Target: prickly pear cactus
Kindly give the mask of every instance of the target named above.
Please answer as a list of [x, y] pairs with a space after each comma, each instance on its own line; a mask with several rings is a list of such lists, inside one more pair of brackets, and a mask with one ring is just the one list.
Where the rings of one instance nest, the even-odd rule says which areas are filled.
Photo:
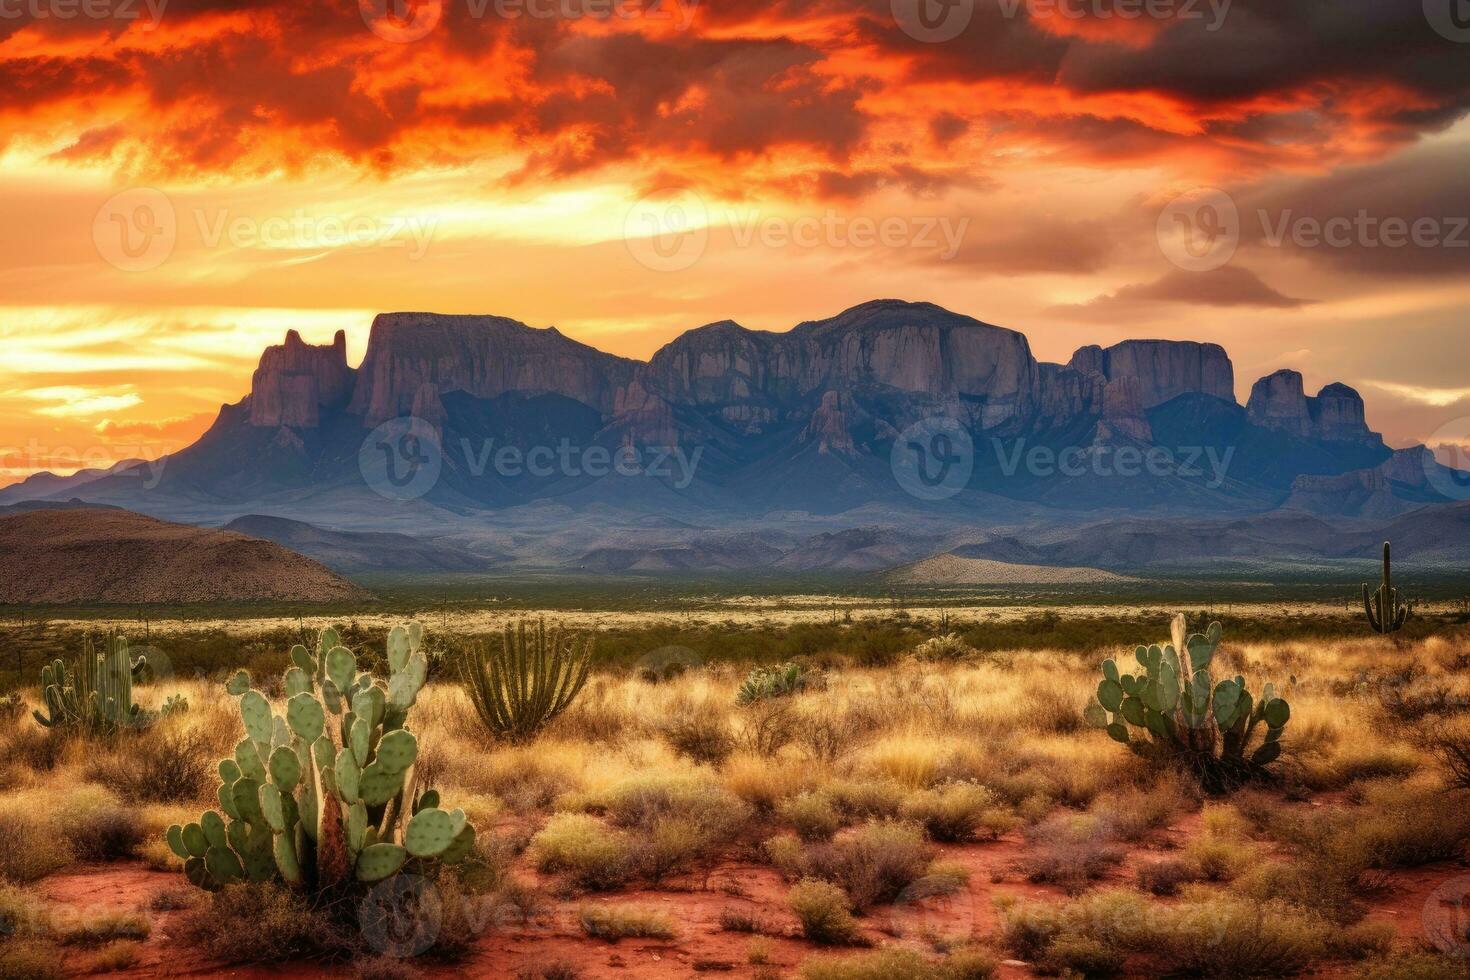
[[167, 843], [183, 862], [187, 880], [211, 891], [237, 881], [280, 880], [318, 893], [353, 883], [375, 883], [407, 869], [421, 874], [465, 859], [473, 848], [475, 831], [461, 810], [440, 810], [438, 793], [420, 786], [414, 772], [419, 742], [405, 724], [427, 677], [421, 626], [415, 622], [389, 632], [386, 657], [392, 672], [385, 685], [358, 671], [356, 659], [331, 628], [321, 632], [315, 651], [296, 645], [283, 681], [288, 700], [278, 712], [241, 671], [226, 684], [227, 691], [238, 698], [245, 737], [220, 765], [219, 810], [205, 813], [198, 822], [168, 828]]
[[[1190, 764], [1209, 787], [1221, 787], [1275, 761], [1282, 752], [1281, 739], [1290, 716], [1290, 705], [1266, 683], [1258, 700], [1253, 698], [1242, 675], [1214, 682], [1211, 668], [1222, 637], [1221, 624], [1213, 622], [1205, 633], [1189, 634], [1183, 614], [1174, 618], [1170, 645], [1138, 646], [1134, 658], [1141, 670], [1131, 674], [1111, 658], [1104, 662], [1095, 700], [1083, 711], [1087, 724], [1106, 730], [1111, 738], [1143, 753], [1172, 757]], [[1251, 751], [1253, 735], [1264, 726], [1261, 742]]]

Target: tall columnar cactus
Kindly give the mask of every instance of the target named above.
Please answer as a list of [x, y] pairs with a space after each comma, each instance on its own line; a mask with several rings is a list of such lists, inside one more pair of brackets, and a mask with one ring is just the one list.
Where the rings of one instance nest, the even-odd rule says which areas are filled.
[[1372, 629], [1381, 634], [1394, 633], [1404, 626], [1410, 613], [1409, 605], [1401, 600], [1399, 591], [1391, 584], [1391, 549], [1389, 541], [1383, 544], [1382, 579], [1379, 589], [1370, 596], [1368, 584], [1364, 583], [1362, 589], [1364, 608]]
[[145, 667], [145, 658], [130, 659], [127, 640], [120, 635], [108, 638], [102, 651], [97, 651], [89, 637], [85, 642], [83, 655], [70, 669], [59, 659], [42, 668], [41, 695], [46, 711], [33, 711], [36, 721], [46, 728], [58, 728], [90, 736], [110, 735], [121, 730], [145, 728], [158, 718], [156, 714], [142, 710], [133, 699], [132, 683]]
[[[1205, 634], [1188, 634], [1183, 614], [1172, 622], [1172, 644], [1137, 647], [1135, 658], [1143, 671], [1137, 675], [1123, 672], [1111, 658], [1102, 663], [1103, 679], [1084, 715], [1089, 724], [1105, 729], [1113, 739], [1143, 753], [1172, 757], [1189, 764], [1210, 788], [1219, 788], [1227, 782], [1274, 762], [1281, 753], [1281, 738], [1290, 715], [1289, 705], [1268, 682], [1257, 700], [1253, 698], [1242, 675], [1214, 682], [1210, 669], [1222, 636], [1221, 624], [1213, 622]], [[1254, 734], [1264, 724], [1262, 742], [1248, 754]]]
[[462, 810], [442, 810], [437, 791], [421, 786], [414, 769], [419, 742], [405, 724], [427, 677], [427, 662], [421, 648], [422, 626], [394, 627], [387, 639], [387, 661], [392, 672], [386, 686], [357, 671], [356, 659], [332, 629], [321, 631], [315, 652], [297, 644], [284, 677], [285, 711], [278, 714], [242, 670], [226, 684], [228, 692], [237, 696], [246, 736], [220, 765], [219, 810], [206, 812], [198, 822], [169, 827], [166, 838], [191, 883], [212, 890], [237, 881], [280, 880], [313, 892], [332, 891], [353, 882], [374, 883], [405, 870], [423, 874], [464, 859], [473, 847], [475, 832]]
[[492, 652], [483, 648], [467, 651], [461, 663], [466, 689], [483, 724], [497, 737], [519, 742], [527, 740], [570, 705], [582, 688], [590, 671], [593, 641], [562, 634], [559, 628], [547, 629], [543, 620], [531, 631], [523, 620], [514, 627], [506, 625], [499, 650]]

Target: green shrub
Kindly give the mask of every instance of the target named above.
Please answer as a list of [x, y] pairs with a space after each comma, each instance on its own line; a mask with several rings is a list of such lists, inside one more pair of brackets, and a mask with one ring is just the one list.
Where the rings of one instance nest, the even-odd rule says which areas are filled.
[[839, 958], [815, 957], [803, 962], [800, 972], [801, 980], [987, 980], [994, 975], [997, 965], [994, 957], [985, 950], [967, 947], [953, 951], [942, 960], [931, 960], [912, 950], [891, 948]]
[[783, 802], [778, 811], [781, 818], [791, 824], [801, 838], [808, 841], [828, 841], [841, 826], [842, 820], [828, 795], [824, 793], [806, 792]]
[[905, 819], [921, 824], [932, 839], [944, 842], [964, 842], [976, 839], [994, 839], [1014, 828], [1017, 823], [1015, 816], [997, 803], [993, 794], [984, 786], [972, 783], [952, 783], [938, 788], [916, 792], [905, 801], [900, 812]]
[[932, 849], [916, 826], [901, 823], [883, 822], [868, 824], [830, 842], [808, 846], [802, 855], [800, 865], [801, 875], [834, 883], [844, 890], [857, 910], [863, 911], [876, 904], [890, 902], [899, 896], [907, 886], [924, 876], [933, 856]]
[[532, 839], [530, 846], [538, 870], [548, 873], [566, 873], [581, 886], [595, 890], [608, 890], [622, 885], [631, 874], [633, 864], [630, 843], [625, 833], [609, 828], [596, 818], [583, 814], [562, 813], [552, 817]]
[[827, 882], [811, 879], [804, 879], [792, 888], [788, 895], [788, 903], [800, 922], [803, 936], [813, 942], [830, 945], [849, 945], [859, 942], [861, 935], [857, 922], [851, 914], [851, 906], [847, 895], [839, 888]]
[[601, 906], [587, 905], [579, 909], [579, 921], [582, 929], [588, 936], [612, 942], [625, 938], [653, 938], [667, 940], [675, 939], [676, 931], [667, 914], [661, 911], [625, 905], [617, 906]]

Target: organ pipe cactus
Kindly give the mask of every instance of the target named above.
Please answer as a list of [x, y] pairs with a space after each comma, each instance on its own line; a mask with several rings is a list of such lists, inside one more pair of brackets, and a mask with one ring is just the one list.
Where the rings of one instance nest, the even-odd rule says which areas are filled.
[[107, 638], [103, 650], [97, 650], [89, 637], [85, 642], [83, 655], [70, 669], [59, 659], [42, 668], [41, 694], [46, 712], [33, 711], [36, 721], [44, 727], [62, 729], [89, 736], [107, 736], [126, 729], [141, 729], [153, 723], [159, 715], [141, 709], [133, 699], [132, 683], [145, 667], [145, 658], [130, 659], [127, 640], [120, 635]]
[[563, 635], [558, 627], [547, 630], [544, 620], [530, 631], [524, 621], [505, 627], [499, 649], [492, 652], [481, 647], [467, 652], [461, 663], [464, 685], [483, 724], [494, 736], [517, 742], [526, 741], [571, 704], [583, 687], [590, 671], [593, 645], [592, 640]]
[[[1221, 624], [1213, 622], [1205, 633], [1189, 634], [1183, 614], [1172, 622], [1172, 642], [1166, 645], [1139, 646], [1134, 656], [1142, 671], [1128, 674], [1113, 658], [1104, 661], [1096, 698], [1084, 711], [1088, 724], [1105, 729], [1111, 738], [1143, 754], [1165, 757], [1187, 764], [1209, 790], [1218, 791], [1274, 762], [1282, 752], [1281, 739], [1291, 711], [1286, 700], [1277, 696], [1274, 685], [1265, 683], [1258, 700], [1252, 696], [1243, 675], [1214, 682], [1210, 668], [1222, 637]], [[1262, 732], [1261, 742], [1252, 749], [1252, 741], [1258, 730]]]
[[1391, 583], [1391, 549], [1389, 541], [1383, 544], [1382, 579], [1379, 589], [1370, 596], [1368, 584], [1363, 583], [1362, 590], [1364, 608], [1371, 627], [1376, 633], [1387, 634], [1395, 632], [1403, 627], [1410, 613], [1410, 606], [1401, 600], [1400, 593]]
[[168, 828], [168, 846], [183, 862], [187, 879], [210, 891], [234, 882], [279, 880], [314, 893], [330, 892], [357, 883], [373, 883], [403, 872], [426, 874], [463, 860], [473, 848], [475, 832], [462, 810], [442, 810], [437, 792], [422, 785], [415, 772], [419, 741], [405, 724], [428, 675], [420, 624], [395, 627], [387, 638], [387, 660], [391, 673], [386, 685], [357, 670], [357, 661], [333, 629], [322, 630], [314, 651], [297, 644], [283, 679], [286, 703], [279, 713], [242, 671], [226, 684], [228, 692], [237, 696], [245, 734], [231, 757], [220, 762], [219, 810], [206, 812], [197, 822]]

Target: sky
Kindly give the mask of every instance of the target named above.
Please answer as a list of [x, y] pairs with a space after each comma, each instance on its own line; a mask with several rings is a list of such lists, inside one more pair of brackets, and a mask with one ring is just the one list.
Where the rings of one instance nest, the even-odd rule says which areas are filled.
[[168, 452], [197, 438], [223, 405], [245, 396], [259, 352], [293, 328], [315, 343], [344, 328], [355, 364], [377, 311], [491, 313], [547, 326], [605, 350], [643, 359], [684, 330], [723, 318], [776, 331], [881, 297], [928, 301], [1026, 334], [1040, 359], [1064, 362], [1079, 345], [1148, 337], [1220, 342], [1233, 356], [1242, 401], [1254, 380], [1285, 366], [1302, 371], [1310, 393], [1335, 380], [1357, 387], [1391, 446], [1470, 440], [1470, 15], [1463, 0], [319, 0], [0, 0], [0, 367], [0, 481]]

